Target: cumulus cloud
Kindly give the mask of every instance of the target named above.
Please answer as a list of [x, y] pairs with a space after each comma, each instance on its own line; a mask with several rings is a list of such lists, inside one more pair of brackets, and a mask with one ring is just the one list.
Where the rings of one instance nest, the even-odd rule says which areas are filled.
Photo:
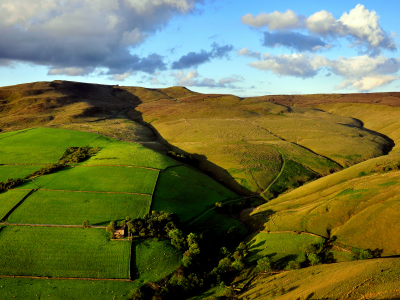
[[264, 35], [263, 45], [267, 47], [271, 47], [273, 48], [281, 46], [289, 48], [296, 50], [300, 52], [307, 51], [316, 51], [320, 50], [324, 48], [330, 48], [330, 45], [327, 44], [322, 40], [318, 37], [309, 35], [305, 35], [301, 33], [295, 32], [274, 32], [276, 33], [265, 32]]
[[200, 52], [189, 52], [188, 54], [184, 55], [178, 60], [172, 63], [171, 69], [182, 69], [193, 68], [197, 67], [202, 64], [209, 62], [214, 58], [218, 58], [220, 59], [225, 57], [228, 58], [228, 54], [233, 50], [233, 46], [231, 45], [220, 46], [216, 43], [211, 44], [212, 50], [210, 51], [201, 50]]
[[124, 80], [133, 74], [129, 72], [127, 72], [123, 74], [115, 74], [110, 77], [111, 80], [120, 81], [126, 81]]
[[[296, 15], [293, 11], [288, 10], [284, 13], [276, 11], [270, 14], [264, 13], [254, 16], [250, 14], [242, 16], [242, 22], [253, 27], [258, 28], [267, 25], [269, 30], [276, 30], [279, 32], [273, 33], [266, 32], [265, 35], [271, 42], [263, 43], [267, 46], [275, 47], [276, 45], [280, 45], [288, 47], [288, 43], [290, 43], [289, 47], [294, 48], [300, 51], [305, 51], [299, 49], [307, 49], [310, 42], [319, 43], [324, 43], [322, 40], [310, 35], [308, 36], [298, 33], [293, 32], [291, 33], [295, 39], [290, 42], [289, 37], [279, 31], [283, 30], [296, 29], [307, 30], [311, 34], [330, 39], [345, 37], [351, 40], [352, 46], [358, 48], [359, 52], [365, 54], [369, 54], [373, 56], [379, 55], [383, 49], [394, 51], [397, 47], [393, 38], [397, 33], [388, 33], [383, 30], [379, 22], [379, 16], [375, 11], [367, 9], [364, 5], [359, 4], [349, 12], [344, 12], [340, 18], [336, 20], [332, 13], [322, 10], [306, 18], [300, 15]], [[314, 46], [324, 46], [321, 44]], [[274, 42], [278, 39], [278, 43]]]
[[190, 13], [195, 10], [195, 4], [201, 0], [91, 0], [1, 0], [0, 5], [0, 60], [7, 61], [29, 62], [50, 67], [49, 74], [62, 74], [74, 76], [85, 74], [97, 68], [103, 68], [108, 69], [108, 75], [121, 75], [138, 71], [150, 73], [164, 69], [165, 65], [162, 61], [163, 57], [157, 54], [141, 57], [132, 53], [132, 49], [142, 42], [149, 36], [167, 24], [174, 15]]
[[257, 28], [267, 26], [269, 30], [273, 30], [292, 29], [300, 27], [300, 19], [293, 10], [288, 9], [287, 11], [283, 13], [278, 11], [275, 11], [269, 14], [264, 12], [259, 14], [256, 16], [249, 14], [244, 15], [241, 19], [243, 23], [251, 26]]
[[313, 55], [311, 57], [303, 53], [299, 54], [294, 54], [290, 55], [286, 54], [283, 55], [279, 54], [275, 56], [268, 53], [265, 53], [262, 61], [253, 62], [249, 64], [252, 67], [256, 68], [260, 70], [269, 70], [278, 75], [299, 77], [304, 78], [308, 78], [313, 77], [317, 74], [319, 69], [329, 64], [329, 60], [321, 56]]
[[257, 59], [261, 59], [261, 55], [260, 52], [255, 52], [250, 50], [246, 47], [237, 51], [237, 53], [239, 56], [243, 56], [250, 57]]
[[273, 55], [266, 53], [263, 60], [250, 63], [249, 65], [260, 70], [271, 71], [275, 74], [282, 76], [291, 76], [303, 78], [315, 77], [321, 69], [326, 69], [330, 71], [327, 76], [331, 76], [331, 73], [341, 76], [344, 80], [335, 88], [340, 89], [356, 89], [362, 92], [386, 85], [394, 81], [399, 79], [398, 71], [400, 70], [400, 59], [382, 57], [384, 56], [371, 57], [367, 55], [347, 58], [341, 57], [335, 60], [330, 60], [322, 56], [314, 55], [310, 55], [302, 53], [298, 54]]
[[243, 77], [239, 76], [234, 76], [225, 78], [221, 78], [221, 79], [217, 81], [213, 79], [201, 77], [196, 70], [189, 71], [185, 73], [181, 70], [177, 71], [170, 74], [175, 78], [175, 84], [182, 86], [194, 86], [198, 87], [221, 88], [231, 88], [236, 89], [237, 87], [235, 83], [243, 81]]

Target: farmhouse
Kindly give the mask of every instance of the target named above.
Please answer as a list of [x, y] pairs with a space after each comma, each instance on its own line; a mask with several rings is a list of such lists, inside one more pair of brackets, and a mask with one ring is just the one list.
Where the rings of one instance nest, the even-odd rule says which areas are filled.
[[116, 238], [124, 238], [126, 231], [126, 225], [122, 225], [124, 226], [117, 227], [114, 234]]

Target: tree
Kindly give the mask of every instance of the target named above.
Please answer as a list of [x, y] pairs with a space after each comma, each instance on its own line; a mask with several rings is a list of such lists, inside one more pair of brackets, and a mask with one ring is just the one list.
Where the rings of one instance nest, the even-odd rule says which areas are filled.
[[89, 226], [89, 222], [90, 221], [87, 220], [83, 221], [83, 225], [82, 223], [83, 227], [84, 228], [88, 228]]
[[273, 267], [273, 265], [271, 259], [268, 257], [264, 257], [264, 258], [257, 260], [257, 265], [256, 270], [260, 272], [268, 272], [272, 271]]
[[179, 250], [185, 247], [185, 239], [182, 231], [178, 229], [173, 229], [175, 230], [171, 230], [168, 234], [169, 238], [171, 238], [171, 244], [177, 248]]

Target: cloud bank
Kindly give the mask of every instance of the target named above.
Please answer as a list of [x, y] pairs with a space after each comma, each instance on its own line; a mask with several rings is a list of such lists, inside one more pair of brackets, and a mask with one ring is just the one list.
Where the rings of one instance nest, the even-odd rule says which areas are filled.
[[158, 70], [163, 70], [167, 67], [163, 61], [163, 57], [155, 53], [151, 54], [146, 57], [141, 57], [131, 52], [132, 48], [138, 45], [157, 30], [165, 26], [172, 17], [179, 14], [187, 14], [195, 11], [195, 4], [201, 0], [90, 0], [1, 0], [0, 5], [0, 59], [3, 63], [16, 61], [48, 66], [50, 75], [64, 75], [77, 76], [91, 73], [97, 68], [107, 68], [107, 74], [116, 78], [123, 78], [135, 72], [140, 71], [152, 74]]
[[[394, 33], [389, 34], [383, 30], [379, 23], [379, 17], [375, 11], [368, 10], [364, 5], [359, 4], [348, 13], [344, 12], [340, 18], [336, 20], [332, 13], [322, 10], [315, 13], [307, 18], [304, 16], [295, 14], [293, 10], [288, 10], [284, 13], [276, 11], [272, 13], [261, 13], [256, 16], [249, 14], [244, 15], [241, 19], [243, 23], [255, 28], [259, 28], [267, 26], [268, 30], [278, 31], [274, 33], [265, 32], [264, 46], [275, 47], [278, 45], [289, 47], [301, 51], [312, 50], [311, 44], [315, 44], [315, 46], [323, 46], [328, 43], [323, 42], [321, 38], [328, 38], [333, 39], [345, 37], [352, 41], [351, 47], [357, 47], [361, 53], [373, 56], [379, 55], [383, 49], [393, 51], [397, 49], [396, 45], [393, 39]], [[280, 32], [294, 29], [307, 30], [309, 35], [293, 32]], [[290, 35], [293, 39], [289, 39]]]

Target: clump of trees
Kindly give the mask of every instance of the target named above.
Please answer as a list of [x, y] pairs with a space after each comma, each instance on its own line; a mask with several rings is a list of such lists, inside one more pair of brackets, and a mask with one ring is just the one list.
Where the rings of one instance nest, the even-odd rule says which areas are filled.
[[2, 192], [11, 189], [20, 185], [25, 182], [23, 179], [18, 178], [16, 179], [7, 179], [6, 182], [0, 182], [0, 192]]
[[101, 148], [97, 147], [91, 147], [85, 146], [87, 147], [70, 147], [67, 149], [59, 160], [58, 163], [62, 165], [66, 165], [83, 161], [87, 159], [91, 156], [98, 152]]

